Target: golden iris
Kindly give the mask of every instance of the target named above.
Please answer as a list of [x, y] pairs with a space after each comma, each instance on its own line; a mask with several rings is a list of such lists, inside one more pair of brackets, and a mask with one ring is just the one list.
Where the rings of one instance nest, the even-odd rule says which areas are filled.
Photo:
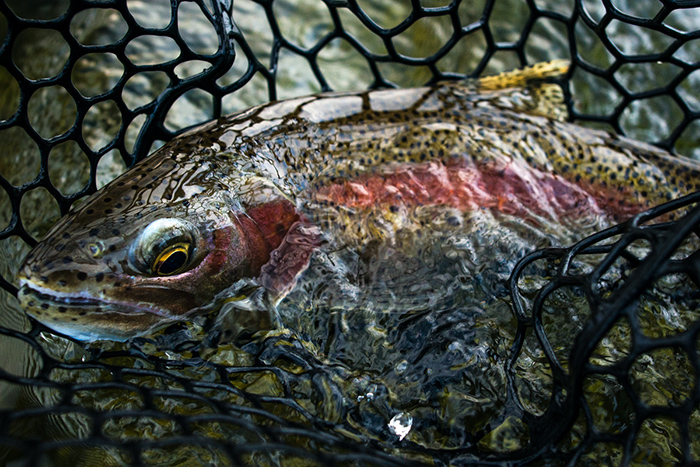
[[171, 275], [179, 272], [187, 264], [189, 257], [189, 245], [186, 243], [178, 243], [169, 246], [160, 253], [155, 260], [152, 266], [152, 270], [156, 275], [165, 276]]

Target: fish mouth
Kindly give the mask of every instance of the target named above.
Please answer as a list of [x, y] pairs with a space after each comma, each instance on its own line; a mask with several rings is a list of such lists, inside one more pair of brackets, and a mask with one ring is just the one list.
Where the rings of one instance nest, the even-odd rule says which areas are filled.
[[72, 338], [85, 341], [91, 341], [105, 339], [122, 341], [152, 332], [156, 327], [174, 320], [166, 311], [141, 303], [130, 304], [94, 297], [85, 292], [61, 292], [46, 288], [27, 280], [20, 280], [18, 298], [22, 307], [27, 314], [52, 329]]
[[43, 303], [58, 306], [64, 305], [73, 308], [90, 308], [105, 311], [125, 313], [148, 313], [166, 318], [170, 315], [164, 310], [153, 307], [143, 303], [133, 304], [129, 304], [108, 299], [97, 298], [85, 292], [61, 292], [40, 286], [33, 282], [24, 280], [20, 280], [20, 287], [19, 291], [20, 301], [25, 296], [29, 296]]

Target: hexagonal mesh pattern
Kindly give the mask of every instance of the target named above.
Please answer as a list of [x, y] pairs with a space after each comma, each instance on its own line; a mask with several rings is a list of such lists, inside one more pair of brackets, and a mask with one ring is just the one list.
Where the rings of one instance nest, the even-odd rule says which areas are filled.
[[[538, 251], [519, 262], [510, 280], [510, 293], [519, 327], [506, 372], [508, 392], [500, 427], [438, 450], [366, 428], [381, 418], [382, 385], [369, 386], [362, 397], [347, 393], [347, 382], [356, 376], [343, 369], [320, 363], [301, 341], [282, 336], [238, 347], [189, 340], [188, 328], [174, 331], [169, 340], [89, 350], [54, 336], [39, 323], [9, 316], [0, 322], [1, 347], [6, 353], [0, 372], [0, 461], [9, 465], [168, 465], [185, 458], [202, 465], [404, 465], [426, 463], [457, 465], [491, 462], [598, 463], [687, 462], [700, 460], [697, 432], [700, 427], [697, 292], [700, 279], [693, 243], [700, 219], [697, 208], [673, 223], [650, 222], [673, 210], [686, 210], [699, 200], [695, 195], [654, 209], [568, 248]], [[395, 2], [356, 1], [205, 0], [160, 2], [71, 0], [68, 4], [49, 2], [37, 8], [0, 0], [0, 211], [0, 239], [6, 259], [0, 271], [3, 313], [13, 307], [14, 275], [23, 254], [56, 218], [107, 180], [189, 126], [267, 100], [320, 91], [414, 85], [499, 71], [548, 59], [567, 57], [572, 61], [567, 102], [572, 120], [611, 129], [689, 156], [699, 156], [700, 2], [663, 0], [652, 5], [592, 0], [452, 1]], [[566, 314], [555, 305], [568, 297], [584, 300], [590, 312], [569, 342], [552, 342], [548, 336], [553, 317]], [[526, 366], [543, 366], [544, 396], [526, 395], [517, 375]], [[499, 432], [524, 431], [520, 444], [495, 451], [486, 445]], [[529, 281], [532, 266], [548, 272], [546, 281]], [[660, 304], [678, 310], [678, 316], [654, 316]], [[540, 348], [537, 355], [524, 355], [525, 348]]]

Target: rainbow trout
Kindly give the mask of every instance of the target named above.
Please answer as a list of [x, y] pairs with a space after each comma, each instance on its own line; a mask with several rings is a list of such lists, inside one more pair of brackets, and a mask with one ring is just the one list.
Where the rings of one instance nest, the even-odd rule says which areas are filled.
[[[28, 314], [55, 330], [81, 340], [109, 339], [124, 340], [146, 333], [163, 324], [216, 309], [239, 296], [243, 279], [282, 297], [290, 290], [315, 249], [337, 236], [353, 238], [353, 226], [328, 213], [343, 211], [359, 216], [368, 210], [383, 210], [390, 222], [401, 223], [416, 206], [447, 207], [467, 212], [482, 209], [515, 216], [533, 224], [589, 217], [614, 221], [694, 190], [700, 167], [692, 161], [682, 161], [657, 148], [603, 132], [566, 123], [561, 88], [550, 80], [566, 72], [567, 64], [559, 60], [489, 78], [410, 89], [324, 94], [265, 104], [210, 123], [176, 138], [103, 188], [62, 218], [29, 254], [19, 274], [19, 301]], [[354, 243], [365, 241], [355, 234]]]

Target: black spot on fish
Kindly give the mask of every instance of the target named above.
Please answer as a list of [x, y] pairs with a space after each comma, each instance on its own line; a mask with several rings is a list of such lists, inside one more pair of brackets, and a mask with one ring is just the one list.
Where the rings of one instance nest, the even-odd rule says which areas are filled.
[[114, 212], [113, 211], [112, 209], [105, 209], [104, 213], [106, 214], [110, 214]]
[[95, 212], [93, 209], [88, 209], [87, 211], [86, 209], [86, 214], [91, 215]]
[[120, 231], [117, 229], [113, 229], [112, 232], [113, 235], [118, 236], [120, 235]]
[[69, 264], [73, 262], [73, 259], [69, 256], [67, 256], [63, 258], [62, 261], [64, 264]]
[[45, 303], [44, 302], [41, 306], [41, 308], [47, 310], [45, 309], [49, 309], [49, 305]]
[[103, 200], [103, 201], [107, 203], [108, 203], [112, 201], [112, 198], [108, 197]]
[[88, 276], [87, 275], [85, 272], [79, 272], [77, 275], [78, 279], [81, 281], [82, 281], [86, 280]]
[[95, 228], [94, 228], [90, 230], [89, 233], [90, 236], [95, 236], [99, 233], [99, 229]]
[[72, 236], [68, 233], [63, 233], [62, 236], [63, 239], [68, 239]]
[[103, 281], [104, 277], [104, 275], [103, 273], [99, 273], [95, 275], [95, 280], [96, 282], [100, 282]]
[[58, 307], [58, 309], [59, 313], [63, 313], [67, 312], [67, 308], [62, 306]]
[[116, 245], [113, 244], [109, 246], [108, 250], [111, 252], [117, 251], [116, 250]]

